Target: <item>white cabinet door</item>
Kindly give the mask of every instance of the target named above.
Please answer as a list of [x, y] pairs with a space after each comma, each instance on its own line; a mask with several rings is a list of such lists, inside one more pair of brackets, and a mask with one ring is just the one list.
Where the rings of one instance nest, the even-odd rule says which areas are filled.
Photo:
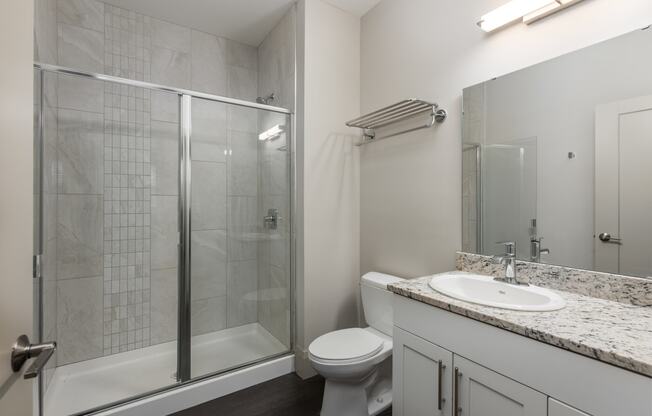
[[431, 416], [450, 415], [451, 408], [452, 353], [421, 338], [394, 327], [393, 340], [393, 403], [392, 407], [394, 416]]
[[454, 375], [454, 400], [457, 405], [457, 415], [464, 416], [547, 416], [547, 397], [541, 393], [461, 357], [454, 356], [454, 373], [457, 373], [457, 381]]
[[589, 416], [588, 414], [573, 408], [556, 400], [552, 398], [548, 398], [548, 416]]

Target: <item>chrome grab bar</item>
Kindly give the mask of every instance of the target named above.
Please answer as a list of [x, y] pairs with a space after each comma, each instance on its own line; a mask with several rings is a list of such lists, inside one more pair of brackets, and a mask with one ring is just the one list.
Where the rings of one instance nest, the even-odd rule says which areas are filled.
[[16, 341], [12, 349], [11, 358], [11, 367], [14, 372], [19, 372], [26, 361], [31, 358], [37, 358], [24, 373], [24, 379], [29, 379], [37, 377], [56, 350], [56, 342], [49, 342], [38, 344], [31, 344], [27, 335], [20, 335]]

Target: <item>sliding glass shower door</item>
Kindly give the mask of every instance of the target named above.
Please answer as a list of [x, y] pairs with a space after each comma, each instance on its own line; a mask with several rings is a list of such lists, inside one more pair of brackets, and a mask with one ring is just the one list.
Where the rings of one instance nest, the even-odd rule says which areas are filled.
[[236, 367], [287, 351], [289, 347], [290, 305], [290, 243], [289, 232], [290, 204], [288, 139], [289, 135], [289, 115], [227, 104], [194, 97], [191, 103], [190, 166], [191, 290], [190, 318], [191, 336], [191, 376], [195, 377]]
[[75, 73], [53, 67], [36, 71], [36, 177], [35, 190], [37, 242], [34, 253], [39, 256], [42, 274], [38, 282], [40, 339], [58, 342], [56, 354], [40, 377], [43, 415], [54, 416], [84, 413], [185, 383], [196, 378], [220, 373], [289, 352], [291, 347], [291, 166], [290, 113], [281, 109], [116, 78]]

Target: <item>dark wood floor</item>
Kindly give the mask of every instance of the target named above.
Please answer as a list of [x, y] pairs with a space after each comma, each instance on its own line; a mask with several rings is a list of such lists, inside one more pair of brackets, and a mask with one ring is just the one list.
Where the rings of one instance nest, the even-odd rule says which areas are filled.
[[[246, 416], [318, 416], [320, 411], [324, 385], [323, 377], [317, 376], [304, 381], [295, 374], [289, 374], [272, 380], [174, 414], [173, 416], [229, 416], [233, 415]], [[386, 416], [391, 416], [391, 408], [381, 415]]]

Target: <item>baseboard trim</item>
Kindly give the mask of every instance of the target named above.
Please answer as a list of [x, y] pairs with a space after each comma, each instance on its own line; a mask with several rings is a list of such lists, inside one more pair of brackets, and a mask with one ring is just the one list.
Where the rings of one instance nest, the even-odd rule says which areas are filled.
[[297, 375], [303, 379], [307, 379], [317, 375], [317, 372], [313, 369], [309, 359], [309, 354], [307, 350], [295, 350], [295, 365], [294, 365]]

